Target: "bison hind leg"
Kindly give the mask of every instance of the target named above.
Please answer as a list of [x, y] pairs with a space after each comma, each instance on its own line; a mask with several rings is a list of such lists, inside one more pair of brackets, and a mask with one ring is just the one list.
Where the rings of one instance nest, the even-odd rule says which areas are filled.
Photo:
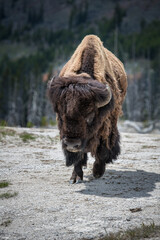
[[117, 138], [115, 143], [113, 147], [110, 149], [107, 148], [105, 142], [101, 141], [101, 143], [98, 147], [96, 153], [96, 161], [94, 162], [93, 169], [93, 175], [95, 178], [99, 178], [100, 177], [104, 174], [105, 170], [105, 167], [106, 163], [112, 163], [112, 160], [116, 160], [118, 156], [120, 153], [119, 134], [118, 136], [117, 134]]
[[82, 159], [82, 166], [85, 168], [87, 168], [87, 162], [88, 158], [87, 157], [87, 153], [84, 153]]
[[93, 175], [95, 178], [99, 178], [104, 174], [105, 170], [105, 162], [101, 162], [96, 160], [94, 163], [93, 168]]
[[96, 159], [93, 166], [93, 175], [95, 178], [99, 178], [103, 175], [105, 171], [105, 167], [106, 163], [108, 160], [109, 155], [109, 151], [106, 146], [104, 142], [102, 140], [101, 142], [97, 149], [95, 157]]

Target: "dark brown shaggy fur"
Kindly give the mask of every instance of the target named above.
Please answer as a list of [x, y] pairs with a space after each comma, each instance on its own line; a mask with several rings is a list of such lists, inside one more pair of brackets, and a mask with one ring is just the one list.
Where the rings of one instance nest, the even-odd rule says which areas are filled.
[[[66, 159], [66, 165], [69, 166], [74, 163], [74, 170], [71, 178], [74, 182], [79, 179], [83, 179], [82, 165], [86, 165], [87, 159], [87, 152], [90, 152], [94, 156], [96, 160], [93, 167], [93, 174], [96, 178], [102, 176], [105, 170], [105, 164], [110, 162], [117, 157], [120, 152], [119, 141], [119, 135], [117, 127], [117, 122], [118, 118], [121, 113], [121, 107], [126, 91], [127, 85], [125, 72], [122, 63], [110, 52], [104, 48], [99, 38], [93, 35], [89, 35], [83, 40], [69, 61], [62, 70], [59, 76], [53, 78], [49, 84], [49, 95], [50, 99], [53, 104], [54, 110], [57, 113], [58, 125], [62, 142], [62, 146]], [[112, 97], [109, 103], [102, 107], [98, 108], [97, 104], [105, 102], [108, 96], [108, 92], [105, 86], [106, 82], [112, 91]], [[78, 152], [70, 152], [66, 147], [66, 138], [70, 145], [78, 144], [77, 146]]]

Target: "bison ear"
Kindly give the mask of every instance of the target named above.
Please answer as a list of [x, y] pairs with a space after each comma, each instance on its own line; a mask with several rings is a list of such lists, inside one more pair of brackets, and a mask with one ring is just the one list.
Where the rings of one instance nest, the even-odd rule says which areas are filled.
[[54, 93], [54, 81], [56, 77], [54, 75], [50, 81], [48, 81], [47, 88], [47, 94], [51, 102], [52, 102], [53, 97]]
[[111, 101], [112, 97], [112, 92], [110, 86], [107, 84], [100, 83], [96, 81], [95, 80], [92, 84], [91, 82], [91, 89], [94, 94], [95, 103], [98, 108], [100, 108], [106, 105]]
[[110, 86], [107, 84], [105, 84], [103, 89], [101, 89], [101, 90], [97, 96], [96, 106], [99, 108], [100, 108], [108, 104], [111, 100], [112, 96], [112, 92]]
[[56, 77], [54, 75], [51, 80], [48, 81], [47, 86], [48, 91], [49, 90], [51, 86], [52, 83]]

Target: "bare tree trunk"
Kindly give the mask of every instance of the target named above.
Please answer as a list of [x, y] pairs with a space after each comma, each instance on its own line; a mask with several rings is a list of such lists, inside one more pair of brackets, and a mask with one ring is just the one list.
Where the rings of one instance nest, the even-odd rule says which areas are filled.
[[116, 23], [116, 25], [114, 35], [114, 53], [118, 58], [118, 27]]

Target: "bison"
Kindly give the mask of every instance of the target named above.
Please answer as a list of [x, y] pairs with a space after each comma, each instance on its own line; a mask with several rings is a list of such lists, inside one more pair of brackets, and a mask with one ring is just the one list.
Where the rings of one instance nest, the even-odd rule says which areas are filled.
[[83, 180], [83, 172], [82, 167], [87, 165], [87, 153], [90, 152], [95, 159], [93, 167], [93, 176], [97, 178], [101, 177], [105, 171], [105, 164], [117, 159], [117, 157], [120, 153], [120, 138], [117, 126], [118, 117], [122, 114], [122, 104], [126, 93], [127, 85], [127, 77], [122, 63], [116, 56], [104, 47], [100, 39], [94, 35], [87, 35], [77, 48], [71, 58], [62, 69], [59, 75], [52, 78], [48, 85], [48, 92], [51, 103], [52, 102], [54, 110], [57, 114], [58, 127], [60, 131], [60, 138], [62, 142], [62, 147], [66, 160], [66, 166], [74, 165], [74, 169], [70, 181], [72, 183], [77, 183]]

